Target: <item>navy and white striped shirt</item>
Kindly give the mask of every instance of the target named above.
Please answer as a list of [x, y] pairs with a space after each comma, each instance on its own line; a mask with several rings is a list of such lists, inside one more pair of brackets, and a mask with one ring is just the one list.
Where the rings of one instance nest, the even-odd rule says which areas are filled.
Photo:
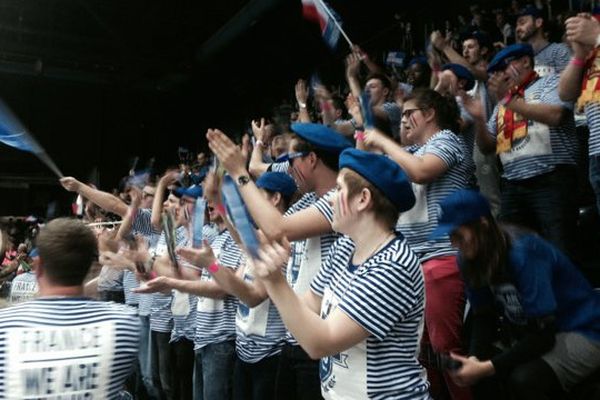
[[[309, 289], [310, 283], [327, 257], [330, 249], [332, 245], [340, 235], [333, 231], [327, 234], [293, 242], [292, 247], [292, 255], [286, 269], [286, 276], [288, 281], [293, 289], [298, 295], [302, 295]], [[303, 196], [300, 200], [285, 213], [289, 215], [309, 207], [314, 207], [331, 223], [333, 219], [333, 210], [329, 202], [331, 196], [335, 194], [335, 189], [332, 189], [323, 196], [319, 198], [315, 194]], [[296, 345], [297, 343], [289, 332], [286, 337], [286, 341], [290, 344]]]
[[[155, 247], [160, 236], [160, 230], [155, 230], [151, 223], [151, 209], [139, 209], [134, 219], [132, 226], [132, 232], [135, 234], [140, 234], [147, 240], [149, 249]], [[149, 316], [151, 309], [153, 296], [150, 294], [136, 294], [131, 292], [127, 293], [127, 287], [124, 288], [126, 300], [130, 296], [137, 296], [138, 312], [139, 316]], [[133, 284], [129, 280], [128, 285]], [[125, 276], [124, 278], [124, 287], [125, 286]], [[136, 301], [132, 299], [129, 301]]]
[[559, 75], [566, 67], [570, 60], [571, 52], [567, 44], [563, 43], [549, 43], [546, 47], [542, 48], [534, 57], [534, 68], [540, 77], [542, 77], [553, 74]]
[[370, 334], [366, 340], [335, 355], [322, 358], [320, 364], [322, 391], [325, 398], [336, 399], [429, 399], [427, 378], [424, 370], [417, 360], [424, 315], [425, 294], [424, 281], [418, 257], [399, 233], [389, 244], [358, 266], [351, 263], [356, 246], [349, 237], [340, 237], [332, 247], [328, 259], [312, 282], [311, 290], [321, 298], [321, 317], [326, 320], [336, 307]]
[[136, 277], [135, 273], [129, 270], [125, 270], [123, 276], [123, 287], [125, 299], [125, 304], [133, 306], [138, 306], [139, 300], [140, 295], [131, 290], [139, 287], [139, 282]]
[[115, 399], [130, 374], [137, 359], [139, 338], [139, 319], [130, 307], [109, 302], [100, 302], [85, 298], [71, 298], [56, 297], [37, 299], [0, 310], [0, 399], [57, 399], [76, 398]]
[[[554, 127], [550, 127], [541, 123], [529, 120], [527, 136], [519, 139], [514, 139], [511, 151], [499, 153], [504, 170], [503, 177], [509, 180], [521, 180], [541, 175], [553, 171], [558, 164], [575, 164], [578, 156], [579, 147], [575, 132], [574, 120], [572, 114], [561, 125]], [[558, 93], [559, 75], [553, 74], [536, 80], [525, 89], [525, 102], [530, 103], [538, 103], [558, 105], [573, 111], [573, 103], [560, 100]], [[488, 131], [497, 137], [497, 118], [499, 106], [497, 104], [488, 123]]]
[[[155, 332], [170, 333], [173, 328], [173, 319], [171, 311], [172, 294], [156, 293], [152, 293], [152, 302], [150, 314], [150, 329]], [[175, 241], [176, 247], [181, 247], [186, 246], [189, 240], [186, 226], [179, 226], [176, 230], [176, 236]], [[158, 240], [156, 247], [150, 251], [154, 255], [159, 257], [167, 254], [168, 253], [164, 231]]]
[[[219, 343], [230, 340], [235, 340], [236, 334], [235, 320], [236, 316], [238, 299], [230, 295], [226, 295], [224, 299], [215, 299], [204, 297], [199, 297], [197, 304], [196, 333], [194, 343], [194, 351], [207, 345], [212, 344]], [[221, 268], [225, 267], [234, 269], [235, 270], [244, 263], [244, 257], [241, 250], [228, 231], [224, 230], [217, 237], [214, 241], [211, 246]], [[200, 279], [204, 281], [209, 281], [213, 280], [212, 275], [204, 270]]]
[[587, 118], [589, 130], [589, 150], [588, 152], [590, 156], [596, 155], [600, 155], [600, 103], [596, 102], [591, 102], [586, 104], [584, 109], [586, 118]]
[[432, 258], [448, 255], [456, 254], [456, 250], [452, 247], [448, 236], [434, 240], [429, 240], [429, 236], [438, 224], [440, 210], [439, 203], [450, 194], [459, 189], [468, 187], [468, 166], [465, 160], [464, 142], [456, 135], [448, 130], [442, 130], [433, 135], [424, 145], [415, 147], [415, 156], [420, 157], [431, 154], [441, 159], [448, 167], [447, 171], [435, 180], [427, 184], [412, 184], [416, 199], [415, 206], [409, 211], [401, 213], [397, 225], [397, 229], [404, 234], [413, 251], [418, 254], [422, 262]]
[[[286, 329], [275, 305], [267, 298], [257, 306], [250, 308], [239, 299], [236, 317], [236, 353], [241, 360], [248, 363], [256, 363], [263, 359], [280, 353], [281, 348], [285, 341]], [[245, 266], [244, 280], [250, 282], [254, 280], [252, 273]]]

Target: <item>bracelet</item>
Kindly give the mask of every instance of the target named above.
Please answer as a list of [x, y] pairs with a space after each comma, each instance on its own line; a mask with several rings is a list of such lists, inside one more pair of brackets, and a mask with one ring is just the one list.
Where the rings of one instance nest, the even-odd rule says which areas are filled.
[[307, 106], [307, 104], [305, 103], [299, 102], [298, 100], [298, 104], [300, 108], [306, 108]]
[[220, 268], [216, 260], [213, 263], [207, 267], [207, 270], [211, 273], [216, 273], [219, 269]]
[[356, 140], [357, 141], [364, 141], [365, 137], [365, 135], [363, 131], [356, 131], [354, 135], [354, 137]]
[[585, 60], [576, 57], [572, 57], [570, 61], [570, 65], [571, 64], [578, 67], [584, 67], [585, 65]]
[[259, 139], [260, 140], [256, 140], [255, 145], [259, 147], [264, 147], [262, 148], [266, 147], [265, 143], [263, 141]]

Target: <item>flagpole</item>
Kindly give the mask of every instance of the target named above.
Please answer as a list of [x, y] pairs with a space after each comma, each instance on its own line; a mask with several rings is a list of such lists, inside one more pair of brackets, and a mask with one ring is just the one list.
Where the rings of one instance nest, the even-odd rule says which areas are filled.
[[336, 26], [339, 30], [351, 49], [352, 49], [354, 45], [353, 44], [338, 22], [334, 15], [331, 12], [323, 0], [315, 0], [317, 1], [321, 4], [325, 11], [333, 21]]

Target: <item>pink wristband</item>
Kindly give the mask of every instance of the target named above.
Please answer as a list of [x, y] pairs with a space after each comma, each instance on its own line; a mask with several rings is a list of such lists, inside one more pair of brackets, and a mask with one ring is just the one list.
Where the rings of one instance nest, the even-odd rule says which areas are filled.
[[576, 57], [572, 57], [570, 61], [570, 64], [580, 67], [584, 67], [585, 65], [585, 60]]
[[356, 131], [354, 135], [354, 138], [358, 141], [364, 141], [365, 137], [365, 135], [363, 131]]
[[216, 260], [212, 264], [207, 267], [207, 270], [211, 273], [216, 273], [219, 269], [220, 268]]

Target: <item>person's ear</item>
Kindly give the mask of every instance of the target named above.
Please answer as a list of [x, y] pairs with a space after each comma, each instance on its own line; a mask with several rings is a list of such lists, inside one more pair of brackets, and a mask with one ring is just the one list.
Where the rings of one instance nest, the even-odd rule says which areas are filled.
[[358, 197], [357, 211], [362, 211], [368, 208], [372, 202], [372, 194], [370, 190], [366, 188], [363, 188], [360, 193], [357, 197]]

